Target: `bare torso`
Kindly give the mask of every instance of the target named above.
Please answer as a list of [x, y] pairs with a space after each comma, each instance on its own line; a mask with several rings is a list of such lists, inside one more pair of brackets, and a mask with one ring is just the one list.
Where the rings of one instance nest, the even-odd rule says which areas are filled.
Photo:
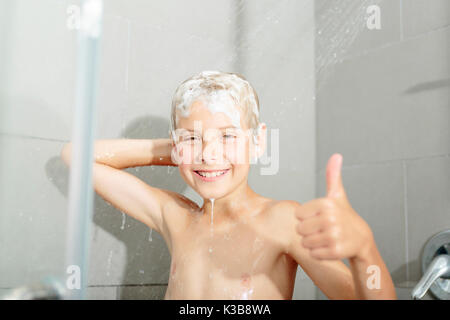
[[165, 218], [165, 224], [167, 228], [164, 233], [172, 257], [168, 287], [166, 292], [165, 299], [292, 299], [297, 264], [286, 252], [288, 243], [285, 220], [282, 213], [276, 211], [275, 201], [261, 197], [257, 206], [252, 206], [252, 213], [244, 212], [236, 219], [223, 218], [219, 212], [214, 212], [212, 225], [210, 214], [205, 214], [198, 210], [180, 209], [180, 213], [167, 214]]

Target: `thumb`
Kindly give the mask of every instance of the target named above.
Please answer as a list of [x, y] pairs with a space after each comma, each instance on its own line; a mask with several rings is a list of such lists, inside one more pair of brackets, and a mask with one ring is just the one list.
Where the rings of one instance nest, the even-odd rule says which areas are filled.
[[327, 190], [327, 197], [340, 197], [345, 196], [345, 191], [343, 186], [342, 179], [341, 171], [343, 160], [343, 156], [337, 153], [332, 155], [328, 161], [326, 170]]

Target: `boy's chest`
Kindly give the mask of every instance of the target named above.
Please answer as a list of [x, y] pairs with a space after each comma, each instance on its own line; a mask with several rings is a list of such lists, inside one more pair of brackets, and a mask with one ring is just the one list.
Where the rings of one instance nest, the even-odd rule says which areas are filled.
[[173, 256], [177, 255], [179, 259], [187, 260], [194, 264], [199, 263], [211, 264], [219, 268], [245, 270], [246, 272], [266, 270], [280, 255], [283, 249], [279, 242], [268, 231], [263, 223], [257, 223], [251, 220], [242, 222], [214, 224], [215, 223], [208, 223], [193, 221], [184, 232], [179, 234], [175, 240], [174, 252]]
[[242, 298], [251, 293], [258, 287], [264, 287], [264, 282], [269, 282], [273, 272], [277, 269], [284, 260], [280, 259], [283, 253], [280, 244], [264, 231], [263, 226], [245, 223], [237, 223], [229, 226], [201, 225], [193, 223], [183, 234], [179, 234], [174, 241], [169, 281], [174, 288], [178, 284], [179, 289], [189, 291], [192, 297], [192, 292], [200, 292], [204, 294], [210, 290], [222, 293], [225, 297], [232, 298], [237, 295]]

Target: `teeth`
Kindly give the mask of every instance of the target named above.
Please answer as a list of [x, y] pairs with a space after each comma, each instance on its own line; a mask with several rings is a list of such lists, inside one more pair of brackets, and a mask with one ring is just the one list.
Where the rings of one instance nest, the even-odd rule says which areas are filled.
[[214, 177], [219, 176], [225, 173], [226, 171], [226, 170], [224, 171], [207, 172], [201, 171], [197, 171], [199, 174], [200, 175], [204, 177]]

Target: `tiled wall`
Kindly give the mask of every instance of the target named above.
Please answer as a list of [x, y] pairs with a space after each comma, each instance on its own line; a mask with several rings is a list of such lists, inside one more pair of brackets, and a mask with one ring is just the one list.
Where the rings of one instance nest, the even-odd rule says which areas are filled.
[[[446, 0], [433, 0], [333, 1], [316, 1], [316, 29], [317, 107], [317, 194], [322, 197], [326, 191], [325, 169], [328, 158], [337, 151], [344, 156], [342, 175], [344, 184], [353, 207], [371, 226], [378, 247], [394, 280], [399, 298], [408, 299], [412, 288], [421, 277], [421, 251], [426, 241], [437, 232], [450, 228], [450, 11], [450, 2]], [[381, 9], [381, 30], [371, 30], [365, 27], [365, 7], [376, 3]], [[354, 25], [342, 26], [345, 15], [356, 17]], [[346, 41], [339, 32], [347, 30], [353, 37], [352, 41]], [[325, 298], [319, 289], [318, 298]]]
[[[281, 142], [279, 170], [276, 175], [261, 176], [257, 167], [251, 170], [249, 182], [256, 192], [272, 198], [304, 201], [313, 198], [315, 190], [315, 157], [313, 9], [313, 1], [213, 1], [205, 0], [188, 1], [106, 0], [100, 56], [96, 139], [168, 137], [170, 105], [174, 90], [186, 78], [202, 70], [216, 69], [242, 73], [255, 87], [261, 101], [261, 119], [271, 129], [278, 129]], [[0, 101], [1, 185], [0, 196], [0, 250], [7, 250], [0, 261], [0, 291], [36, 280], [50, 273], [57, 274], [64, 266], [68, 176], [69, 172], [59, 157], [62, 146], [71, 139], [76, 73], [76, 32], [67, 27], [70, 5], [80, 6], [80, 0], [0, 0], [0, 15], [7, 11], [9, 19], [0, 19], [0, 48], [7, 48], [0, 52]], [[142, 224], [120, 212], [96, 195], [95, 200], [91, 239], [88, 299], [160, 299], [164, 296], [169, 275], [170, 255], [162, 238]], [[184, 183], [176, 170], [162, 166], [125, 169], [153, 186], [180, 192], [201, 203], [201, 199]], [[313, 299], [316, 295], [313, 283], [299, 270], [295, 298]], [[292, 139], [297, 141], [298, 148], [292, 148]]]

